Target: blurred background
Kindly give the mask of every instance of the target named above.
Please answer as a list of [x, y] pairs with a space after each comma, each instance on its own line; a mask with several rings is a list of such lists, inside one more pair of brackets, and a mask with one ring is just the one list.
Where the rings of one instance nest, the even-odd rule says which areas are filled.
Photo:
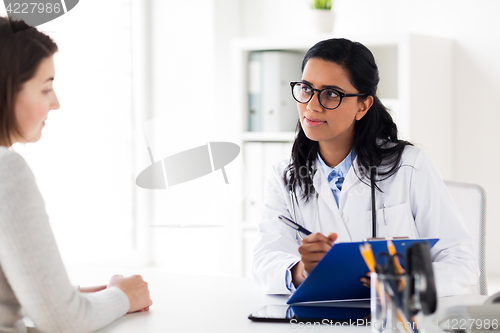
[[[495, 169], [500, 160], [496, 143], [497, 125], [500, 120], [500, 104], [495, 102], [500, 88], [500, 3], [496, 0], [421, 0], [334, 0], [330, 32], [316, 32], [310, 20], [310, 2], [306, 0], [204, 0], [187, 2], [166, 0], [82, 0], [70, 13], [38, 27], [58, 42], [55, 88], [62, 106], [50, 114], [39, 143], [13, 147], [30, 163], [46, 202], [47, 209], [64, 261], [69, 265], [96, 265], [156, 268], [167, 271], [209, 275], [249, 276], [266, 170], [269, 166], [288, 155], [294, 135], [289, 128], [276, 128], [287, 117], [282, 106], [290, 102], [292, 96], [277, 93], [278, 116], [267, 120], [263, 106], [262, 123], [254, 123], [252, 103], [255, 94], [264, 99], [266, 82], [261, 70], [271, 63], [292, 63], [317, 41], [332, 37], [347, 37], [364, 43], [373, 51], [381, 69], [381, 94], [394, 114], [403, 135], [428, 151], [445, 179], [476, 183], [485, 188], [487, 195], [487, 273], [492, 280], [500, 278], [499, 236], [500, 196], [500, 175]], [[150, 146], [155, 161], [213, 141], [237, 142], [243, 149], [237, 159], [226, 167], [230, 185], [225, 184], [221, 171], [165, 190], [146, 190], [135, 186], [135, 177], [152, 162], [147, 150]], [[275, 76], [276, 85], [289, 76], [301, 79], [296, 66]], [[7, 15], [2, 3], [0, 15]], [[278, 51], [272, 61], [270, 51]]]

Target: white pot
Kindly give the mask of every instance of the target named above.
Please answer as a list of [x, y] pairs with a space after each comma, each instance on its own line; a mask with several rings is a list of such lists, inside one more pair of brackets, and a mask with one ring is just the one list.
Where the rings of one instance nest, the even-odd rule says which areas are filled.
[[333, 33], [334, 17], [334, 12], [331, 10], [311, 9], [309, 14], [310, 20], [310, 26], [311, 32], [316, 33]]

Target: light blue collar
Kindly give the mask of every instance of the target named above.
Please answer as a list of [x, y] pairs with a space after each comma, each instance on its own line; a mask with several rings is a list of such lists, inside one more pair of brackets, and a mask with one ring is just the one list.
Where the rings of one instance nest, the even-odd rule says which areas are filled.
[[343, 161], [333, 168], [329, 167], [322, 159], [318, 151], [317, 155], [322, 169], [327, 178], [329, 183], [335, 180], [339, 177], [345, 178], [352, 164], [352, 163], [356, 156], [356, 152], [355, 152], [354, 147]]

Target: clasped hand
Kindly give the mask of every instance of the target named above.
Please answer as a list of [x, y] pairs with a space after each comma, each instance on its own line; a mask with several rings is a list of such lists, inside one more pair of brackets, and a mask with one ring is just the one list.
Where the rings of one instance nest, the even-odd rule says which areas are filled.
[[105, 289], [109, 287], [116, 287], [122, 290], [126, 295], [129, 300], [130, 307], [127, 313], [148, 311], [153, 302], [150, 297], [148, 285], [139, 274], [128, 277], [124, 277], [121, 275], [114, 275], [110, 280], [109, 285], [104, 285], [92, 287], [78, 287], [79, 291], [84, 293], [91, 292], [97, 292]]

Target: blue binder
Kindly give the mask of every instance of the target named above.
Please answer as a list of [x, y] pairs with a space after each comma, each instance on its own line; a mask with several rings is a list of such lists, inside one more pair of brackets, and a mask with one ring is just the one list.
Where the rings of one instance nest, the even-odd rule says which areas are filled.
[[[359, 278], [365, 276], [368, 269], [360, 253], [360, 246], [366, 242], [352, 242], [350, 243], [336, 243], [317, 265], [313, 270], [292, 295], [287, 302], [287, 304], [296, 304], [308, 302], [317, 302], [362, 299], [370, 299], [370, 290], [361, 283]], [[428, 241], [430, 247], [434, 246], [438, 239], [404, 239], [400, 240], [393, 240], [397, 252], [404, 255], [407, 247], [415, 243]], [[388, 252], [386, 240], [376, 240], [374, 241], [369, 241], [375, 257], [382, 252]]]

